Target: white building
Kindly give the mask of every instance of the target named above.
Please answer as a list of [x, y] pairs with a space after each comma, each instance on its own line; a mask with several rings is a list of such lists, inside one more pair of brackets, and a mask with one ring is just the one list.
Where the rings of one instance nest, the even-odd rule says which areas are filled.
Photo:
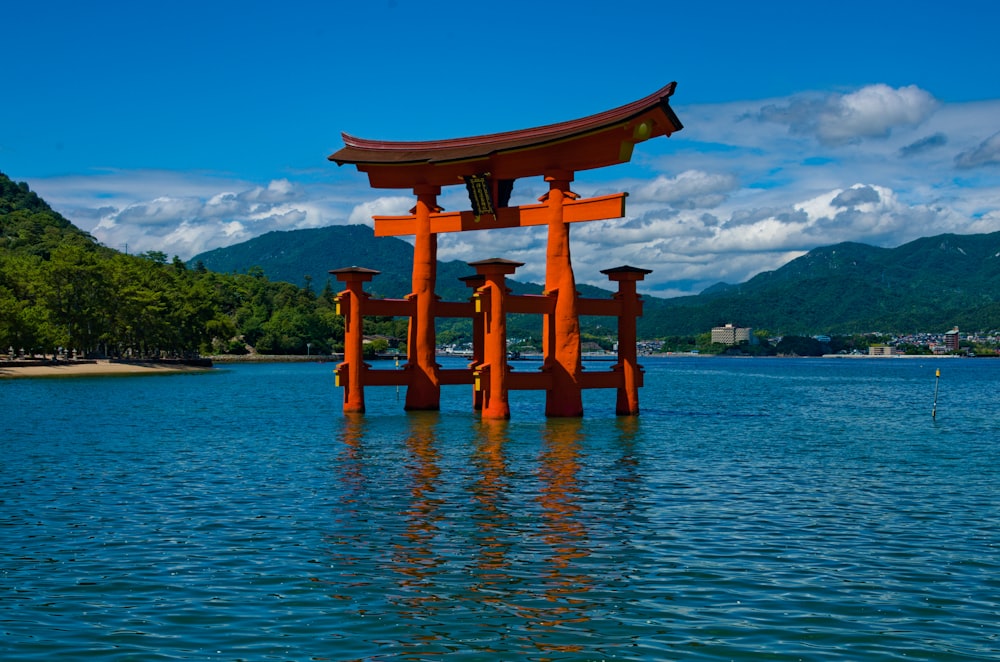
[[711, 339], [713, 343], [719, 343], [727, 345], [735, 345], [741, 342], [751, 342], [754, 338], [753, 333], [753, 329], [749, 327], [737, 327], [732, 324], [726, 324], [725, 326], [712, 328]]

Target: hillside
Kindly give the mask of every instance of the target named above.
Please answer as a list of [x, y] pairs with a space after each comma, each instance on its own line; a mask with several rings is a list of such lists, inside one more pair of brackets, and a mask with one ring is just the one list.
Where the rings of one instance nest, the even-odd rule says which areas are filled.
[[350, 225], [288, 231], [273, 231], [238, 244], [209, 251], [195, 256], [188, 261], [189, 267], [200, 263], [209, 270], [222, 273], [247, 273], [252, 267], [260, 267], [269, 279], [303, 285], [307, 278], [320, 288], [329, 277], [328, 270], [350, 266], [360, 266], [377, 269], [383, 272], [369, 285], [369, 290], [384, 296], [401, 296], [409, 291], [410, 269], [412, 262], [412, 245], [394, 237], [375, 238], [371, 229], [362, 225]]
[[15, 182], [0, 172], [0, 249], [23, 253], [48, 258], [53, 250], [64, 243], [82, 247], [97, 248], [96, 241], [87, 233], [74, 226], [71, 222], [55, 211], [23, 182]]
[[[986, 235], [945, 235], [923, 238], [890, 250], [851, 242], [818, 248], [774, 271], [762, 273], [742, 284], [719, 284], [696, 296], [662, 299], [647, 296], [639, 331], [643, 337], [698, 334], [727, 321], [782, 333], [848, 333], [870, 331], [905, 332], [948, 329], [955, 325], [972, 331], [1000, 328], [1000, 232]], [[256, 265], [271, 279], [301, 284], [308, 274], [316, 285], [326, 282], [328, 269], [354, 264], [382, 270], [369, 289], [380, 296], [401, 297], [410, 291], [412, 245], [396, 238], [376, 238], [368, 226], [333, 226], [319, 229], [270, 233], [241, 244], [208, 252], [192, 258], [191, 265], [200, 262], [213, 271], [245, 273]], [[443, 299], [463, 300], [469, 292], [458, 279], [471, 271], [463, 261], [452, 261], [439, 264], [438, 291]], [[539, 292], [540, 285], [511, 282], [515, 292]], [[609, 297], [609, 291], [580, 286], [584, 296]]]
[[641, 330], [669, 328], [675, 333], [695, 333], [726, 321], [786, 333], [848, 333], [869, 331], [908, 332], [919, 330], [945, 330], [955, 325], [968, 330], [986, 330], [1000, 328], [1000, 232], [983, 235], [944, 235], [922, 238], [891, 250], [855, 243], [844, 243], [815, 249], [775, 271], [762, 273], [740, 285], [717, 285], [694, 297], [649, 301]]

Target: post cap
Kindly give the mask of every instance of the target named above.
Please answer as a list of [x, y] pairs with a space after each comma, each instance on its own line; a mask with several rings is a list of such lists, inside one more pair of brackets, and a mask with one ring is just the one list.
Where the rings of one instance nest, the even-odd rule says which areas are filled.
[[358, 281], [365, 282], [372, 280], [373, 277], [380, 274], [380, 271], [357, 266], [352, 266], [343, 268], [330, 270], [328, 273], [335, 276], [339, 281], [346, 282]]
[[636, 281], [644, 279], [645, 275], [652, 273], [652, 270], [626, 265], [623, 265], [618, 267], [602, 270], [601, 273], [607, 275], [611, 281], [615, 281], [632, 280]]
[[495, 274], [513, 274], [517, 269], [526, 263], [495, 257], [468, 263], [468, 265], [476, 269], [478, 275]]

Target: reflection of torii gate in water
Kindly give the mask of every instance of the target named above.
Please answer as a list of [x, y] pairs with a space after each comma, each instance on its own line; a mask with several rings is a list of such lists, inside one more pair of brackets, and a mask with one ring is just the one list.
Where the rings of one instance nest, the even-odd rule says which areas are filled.
[[[345, 321], [344, 362], [337, 366], [337, 382], [345, 388], [344, 412], [364, 412], [364, 385], [406, 385], [406, 410], [438, 410], [442, 384], [475, 384], [473, 402], [485, 418], [509, 418], [508, 391], [513, 388], [546, 390], [546, 416], [582, 416], [582, 388], [618, 388], [617, 414], [637, 415], [642, 373], [636, 359], [636, 320], [642, 310], [635, 283], [650, 271], [627, 266], [601, 271], [619, 283], [619, 291], [611, 301], [579, 298], [570, 258], [569, 223], [624, 217], [625, 192], [581, 200], [570, 188], [575, 172], [629, 162], [635, 143], [678, 131], [683, 127], [668, 103], [676, 85], [672, 83], [644, 99], [590, 117], [536, 128], [483, 136], [427, 142], [389, 142], [360, 139], [342, 133], [345, 146], [328, 158], [339, 165], [352, 164], [367, 174], [372, 188], [413, 189], [417, 203], [410, 216], [374, 216], [375, 236], [415, 235], [412, 293], [404, 300], [371, 300], [361, 286], [379, 272], [355, 267], [330, 271], [347, 286], [337, 299]], [[503, 279], [524, 264], [497, 258], [470, 263], [478, 274], [464, 279], [476, 291], [471, 302], [440, 302], [435, 294], [437, 233], [548, 225], [544, 295], [512, 296]], [[409, 316], [408, 361], [403, 371], [369, 370], [362, 358], [362, 317], [367, 316]], [[513, 373], [506, 362], [506, 313], [542, 313], [544, 365], [538, 373]], [[607, 315], [619, 318], [619, 360], [610, 371], [582, 371], [579, 315]], [[435, 317], [468, 317], [474, 320], [474, 362], [465, 370], [442, 370], [436, 362]], [[542, 175], [550, 188], [537, 204], [510, 208], [508, 202], [515, 179]], [[442, 187], [465, 183], [473, 210], [445, 213], [436, 204]]]

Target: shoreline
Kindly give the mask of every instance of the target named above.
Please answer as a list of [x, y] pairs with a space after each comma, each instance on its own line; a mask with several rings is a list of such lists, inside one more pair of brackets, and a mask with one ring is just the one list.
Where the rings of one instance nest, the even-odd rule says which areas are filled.
[[[195, 373], [212, 371], [216, 366], [237, 363], [303, 363], [308, 362], [335, 363], [343, 359], [337, 355], [321, 355], [305, 356], [299, 355], [219, 355], [208, 358], [203, 365], [190, 365], [179, 362], [163, 361], [73, 360], [64, 361], [34, 360], [0, 360], [0, 380], [6, 379], [40, 377], [68, 377], [115, 376]], [[859, 355], [828, 355], [820, 357], [735, 357], [731, 358], [798, 359], [807, 359], [811, 358], [860, 360], [915, 359], [951, 359], [966, 358], [955, 355], [905, 355], [883, 356]], [[719, 358], [713, 355], [677, 352], [658, 354], [642, 354], [639, 359], [653, 359], [661, 357]]]
[[103, 360], [65, 361], [0, 361], [0, 379], [7, 379], [31, 377], [71, 377], [170, 374], [205, 372], [213, 369], [211, 365], [188, 365], [178, 363], [147, 361], [126, 362]]

